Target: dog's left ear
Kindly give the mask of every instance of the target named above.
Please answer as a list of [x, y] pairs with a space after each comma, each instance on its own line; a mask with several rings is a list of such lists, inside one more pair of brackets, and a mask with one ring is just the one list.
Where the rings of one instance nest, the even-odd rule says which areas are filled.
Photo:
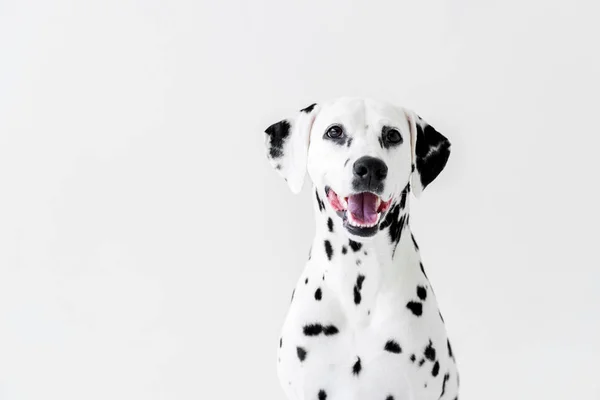
[[448, 139], [412, 111], [405, 110], [411, 131], [412, 168], [411, 185], [414, 195], [418, 197], [424, 189], [427, 186], [439, 175], [444, 168], [449, 158], [451, 145]]
[[267, 157], [272, 165], [287, 182], [292, 192], [296, 194], [300, 192], [302, 188], [306, 172], [308, 151], [311, 129], [319, 109], [318, 104], [313, 104], [301, 110], [292, 118], [285, 119], [270, 126], [265, 131], [265, 142], [267, 153]]

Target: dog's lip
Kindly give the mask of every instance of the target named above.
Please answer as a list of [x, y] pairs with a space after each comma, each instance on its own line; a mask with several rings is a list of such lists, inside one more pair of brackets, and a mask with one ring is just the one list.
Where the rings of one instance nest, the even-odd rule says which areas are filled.
[[[370, 192], [362, 192], [350, 193], [346, 196], [340, 196], [330, 187], [326, 185], [325, 190], [326, 196], [331, 206], [338, 215], [343, 218], [345, 227], [352, 233], [358, 236], [371, 236], [376, 232], [376, 228], [373, 232], [367, 234], [366, 230], [370, 231], [378, 225], [381, 219], [381, 215], [388, 210], [393, 199], [391, 198], [384, 202], [376, 193]], [[373, 196], [376, 196], [376, 209], [377, 215], [375, 221], [370, 223], [365, 222], [355, 217], [352, 213], [348, 211], [348, 199], [352, 196], [358, 195], [368, 193]]]

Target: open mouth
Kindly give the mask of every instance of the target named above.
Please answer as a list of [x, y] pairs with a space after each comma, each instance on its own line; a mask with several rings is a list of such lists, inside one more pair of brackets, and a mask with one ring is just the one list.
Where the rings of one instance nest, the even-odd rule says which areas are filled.
[[377, 232], [377, 227], [383, 213], [389, 209], [392, 199], [383, 202], [379, 196], [371, 192], [364, 192], [351, 194], [346, 197], [340, 196], [330, 188], [326, 187], [326, 195], [332, 207], [343, 219], [345, 227], [353, 234], [360, 236], [371, 236]]

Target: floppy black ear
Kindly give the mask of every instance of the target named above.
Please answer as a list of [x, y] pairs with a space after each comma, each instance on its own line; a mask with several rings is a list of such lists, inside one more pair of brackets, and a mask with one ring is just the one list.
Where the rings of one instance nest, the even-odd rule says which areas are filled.
[[451, 145], [448, 139], [440, 133], [433, 127], [413, 112], [407, 112], [407, 114], [411, 128], [411, 143], [413, 155], [413, 170], [411, 178], [411, 186], [415, 196], [419, 196], [422, 191], [439, 175], [446, 165], [451, 151]]
[[298, 112], [294, 117], [282, 120], [268, 127], [265, 131], [265, 142], [267, 153], [267, 157], [272, 165], [287, 182], [290, 188], [293, 193], [299, 193], [302, 188], [306, 172], [308, 149], [311, 129], [319, 109], [318, 104], [312, 104]]

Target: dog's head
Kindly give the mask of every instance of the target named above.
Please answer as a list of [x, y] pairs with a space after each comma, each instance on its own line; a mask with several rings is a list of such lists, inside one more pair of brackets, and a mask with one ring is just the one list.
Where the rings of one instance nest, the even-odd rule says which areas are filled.
[[298, 193], [301, 189], [307, 169], [316, 189], [327, 198], [328, 207], [340, 217], [350, 237], [356, 239], [373, 236], [378, 232], [380, 222], [393, 203], [406, 196], [410, 187], [416, 196], [436, 178], [445, 166], [450, 154], [450, 142], [442, 135], [413, 112], [381, 102], [365, 99], [343, 98], [330, 102], [311, 105], [299, 111], [296, 116], [276, 123], [266, 129], [267, 154], [271, 163], [285, 179], [293, 192]]

